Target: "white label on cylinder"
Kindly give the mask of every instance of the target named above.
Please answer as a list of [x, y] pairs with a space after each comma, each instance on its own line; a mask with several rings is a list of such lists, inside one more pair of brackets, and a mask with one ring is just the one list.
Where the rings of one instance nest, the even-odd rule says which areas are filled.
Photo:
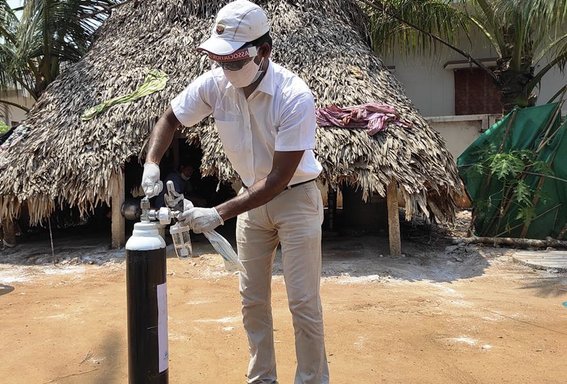
[[167, 322], [168, 318], [167, 309], [167, 294], [166, 283], [157, 285], [157, 295], [158, 317], [158, 350], [159, 372], [160, 373], [168, 369], [168, 335]]

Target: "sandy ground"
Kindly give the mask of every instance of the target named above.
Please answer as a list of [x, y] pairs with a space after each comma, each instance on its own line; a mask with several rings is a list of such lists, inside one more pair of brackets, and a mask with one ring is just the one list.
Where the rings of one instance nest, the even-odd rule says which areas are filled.
[[[513, 262], [510, 249], [454, 245], [421, 233], [416, 237], [406, 230], [403, 258], [387, 257], [387, 239], [374, 236], [325, 238], [322, 292], [325, 317], [327, 349], [333, 383], [567, 383], [567, 275], [553, 271], [539, 271]], [[0, 382], [11, 384], [127, 383], [125, 262], [123, 251], [108, 251], [107, 240], [84, 237], [79, 239], [56, 240], [58, 263], [51, 264], [51, 252], [46, 242], [19, 245], [16, 249], [2, 251], [0, 258]], [[169, 374], [171, 383], [246, 383], [247, 343], [241, 323], [237, 276], [224, 271], [221, 258], [202, 240], [194, 245], [199, 258], [180, 260], [172, 256], [168, 258], [169, 345]], [[281, 384], [292, 383], [295, 364], [293, 333], [279, 257], [274, 265], [273, 300], [278, 369]]]

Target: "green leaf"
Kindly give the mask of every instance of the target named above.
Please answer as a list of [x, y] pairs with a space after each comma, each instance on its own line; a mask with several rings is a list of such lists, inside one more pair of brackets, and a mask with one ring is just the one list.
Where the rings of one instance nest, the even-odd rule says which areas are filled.
[[534, 153], [533, 151], [524, 149], [525, 150], [522, 150], [512, 151], [511, 154], [523, 161], [524, 164], [532, 162], [534, 158]]
[[132, 102], [142, 97], [146, 96], [164, 89], [169, 78], [167, 74], [158, 70], [150, 70], [143, 83], [143, 84], [134, 91], [129, 94], [118, 96], [88, 109], [82, 115], [81, 120], [86, 121], [90, 120], [98, 115], [102, 113], [113, 105]]
[[531, 189], [528, 185], [524, 180], [519, 180], [516, 185], [514, 195], [514, 199], [517, 204], [523, 207], [527, 207], [532, 205], [532, 201], [533, 193]]
[[6, 133], [10, 128], [7, 124], [2, 121], [0, 121], [0, 135]]
[[503, 180], [507, 178], [515, 178], [519, 173], [523, 171], [525, 165], [523, 161], [513, 153], [499, 153], [492, 156], [489, 160], [489, 164], [491, 173], [495, 175], [499, 180]]
[[534, 207], [530, 206], [531, 207], [523, 207], [518, 210], [518, 213], [516, 217], [517, 220], [522, 220], [524, 224], [529, 224], [534, 219], [536, 215]]
[[470, 175], [479, 176], [483, 175], [485, 172], [484, 165], [480, 162], [473, 164], [470, 167], [467, 171]]
[[532, 164], [532, 168], [535, 173], [538, 173], [544, 175], [553, 175], [553, 172], [549, 164], [543, 161], [537, 161]]

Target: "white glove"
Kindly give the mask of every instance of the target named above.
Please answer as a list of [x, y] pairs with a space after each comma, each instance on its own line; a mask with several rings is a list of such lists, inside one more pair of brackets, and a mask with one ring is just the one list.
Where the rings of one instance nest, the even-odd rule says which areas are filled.
[[183, 212], [179, 218], [180, 221], [184, 221], [195, 233], [209, 232], [213, 230], [220, 225], [224, 224], [223, 220], [215, 208], [204, 208], [196, 207]]
[[160, 179], [160, 170], [158, 165], [154, 163], [148, 162], [144, 164], [144, 168], [141, 185], [146, 197], [150, 198], [158, 195], [162, 191], [163, 187], [163, 183]]
[[188, 199], [184, 199], [183, 202], [183, 212], [187, 211], [192, 208], [194, 208], [194, 207], [193, 203], [189, 200]]

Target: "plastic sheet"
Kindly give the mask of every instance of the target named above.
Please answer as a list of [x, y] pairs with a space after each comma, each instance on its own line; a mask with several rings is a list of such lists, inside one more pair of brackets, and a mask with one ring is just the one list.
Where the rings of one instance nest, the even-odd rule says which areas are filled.
[[227, 271], [232, 272], [237, 271], [244, 272], [244, 268], [236, 253], [233, 249], [229, 242], [222, 236], [217, 232], [213, 230], [213, 231], [203, 233], [217, 252], [222, 256], [225, 262], [225, 267]]

